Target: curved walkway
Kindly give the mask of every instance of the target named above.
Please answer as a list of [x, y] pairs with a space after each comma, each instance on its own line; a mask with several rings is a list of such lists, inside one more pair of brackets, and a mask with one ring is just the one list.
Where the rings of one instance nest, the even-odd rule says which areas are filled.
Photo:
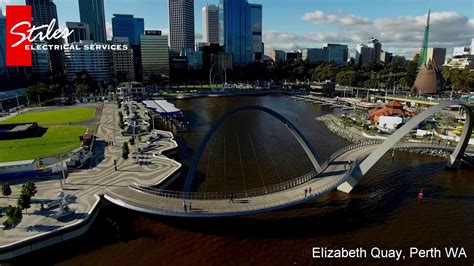
[[[298, 183], [298, 180], [293, 180], [293, 184], [287, 183], [275, 186], [275, 192], [269, 191], [256, 196], [235, 196], [234, 203], [218, 194], [214, 196], [218, 199], [212, 199], [214, 194], [187, 193], [159, 190], [137, 185], [107, 190], [104, 195], [108, 200], [118, 205], [141, 212], [161, 215], [181, 217], [214, 217], [237, 216], [266, 212], [284, 208], [295, 205], [324, 196], [335, 189], [349, 178], [353, 170], [357, 168], [359, 162], [369, 155], [379, 146], [379, 142], [372, 142], [368, 143], [353, 145], [339, 152], [325, 165], [321, 173], [312, 177], [303, 176], [308, 180]], [[453, 147], [443, 147], [413, 143], [404, 143], [396, 146], [402, 148], [411, 148], [430, 147], [448, 151], [452, 151]], [[183, 206], [184, 201], [190, 202], [193, 206], [191, 211], [185, 212]], [[312, 188], [312, 193], [305, 197], [304, 189]], [[346, 163], [352, 162], [351, 167]]]

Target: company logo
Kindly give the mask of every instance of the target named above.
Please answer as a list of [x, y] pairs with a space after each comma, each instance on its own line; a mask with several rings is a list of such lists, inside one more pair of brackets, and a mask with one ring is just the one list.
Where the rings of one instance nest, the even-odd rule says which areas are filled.
[[[21, 66], [32, 66], [32, 51], [37, 50], [56, 50], [125, 50], [129, 49], [127, 44], [118, 45], [100, 44], [91, 43], [86, 45], [60, 44], [50, 44], [39, 43], [32, 44], [36, 41], [47, 41], [62, 39], [67, 39], [74, 31], [67, 28], [61, 29], [56, 28], [56, 19], [52, 19], [50, 23], [45, 25], [37, 26], [32, 25], [32, 7], [28, 5], [6, 5], [6, 65], [10, 67]], [[79, 25], [83, 25], [81, 22]]]

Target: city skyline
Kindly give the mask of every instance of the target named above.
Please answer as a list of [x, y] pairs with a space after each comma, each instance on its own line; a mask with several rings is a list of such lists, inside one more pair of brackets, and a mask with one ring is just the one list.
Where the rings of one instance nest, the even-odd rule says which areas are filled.
[[[291, 10], [267, 0], [259, 0], [252, 3], [263, 4], [263, 39], [266, 55], [271, 48], [287, 50], [320, 47], [325, 43], [339, 43], [348, 44], [350, 53], [354, 58], [356, 45], [362, 42], [367, 43], [371, 37], [378, 38], [383, 45], [384, 50], [411, 58], [414, 49], [419, 48], [423, 37], [423, 27], [425, 23], [429, 1], [389, 1], [382, 7], [375, 5], [373, 0], [341, 5], [340, 1], [313, 1], [303, 0], [295, 1]], [[447, 47], [447, 54], [451, 56], [454, 46], [468, 46], [474, 30], [474, 20], [471, 15], [474, 10], [474, 4], [467, 0], [458, 0], [448, 3], [446, 1], [434, 0], [432, 4], [432, 31], [429, 42], [435, 47]], [[131, 14], [145, 19], [145, 29], [161, 29], [166, 36], [169, 32], [168, 19], [168, 0], [151, 1], [143, 0], [136, 2], [141, 4], [129, 5], [127, 1], [117, 0], [105, 0], [105, 9], [108, 39], [112, 39], [111, 20], [113, 14]], [[60, 26], [64, 28], [66, 21], [79, 21], [78, 0], [56, 1]], [[194, 7], [196, 42], [202, 41], [202, 18], [200, 10], [206, 3], [217, 4], [219, 1], [208, 1], [196, 0]], [[7, 4], [24, 4], [24, 0], [0, 0], [0, 6]], [[295, 23], [286, 23], [289, 19], [295, 20]]]

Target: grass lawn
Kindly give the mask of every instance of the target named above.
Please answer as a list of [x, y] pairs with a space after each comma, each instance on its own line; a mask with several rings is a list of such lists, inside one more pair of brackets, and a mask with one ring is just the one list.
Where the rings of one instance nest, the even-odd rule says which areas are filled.
[[[79, 148], [81, 144], [79, 137], [85, 134], [87, 130], [85, 127], [79, 126], [53, 126], [48, 128], [47, 132], [42, 137], [34, 138], [11, 140], [6, 140], [0, 141], [0, 162], [3, 162], [32, 159], [40, 157], [44, 157], [56, 154], [63, 153]], [[64, 149], [60, 149], [58, 148], [68, 147]]]
[[18, 115], [6, 120], [0, 122], [0, 124], [27, 123], [25, 122], [36, 122], [41, 125], [54, 124], [65, 124], [71, 122], [79, 122], [89, 120], [93, 118], [95, 114], [96, 108], [66, 108], [62, 109], [48, 111], [38, 112], [29, 112]]

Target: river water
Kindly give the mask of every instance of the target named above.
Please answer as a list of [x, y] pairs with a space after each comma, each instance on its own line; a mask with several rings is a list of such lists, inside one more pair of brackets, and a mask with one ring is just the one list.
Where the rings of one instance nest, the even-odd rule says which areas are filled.
[[[438, 264], [453, 265], [474, 265], [474, 173], [469, 170], [448, 171], [444, 167], [443, 159], [399, 152], [392, 161], [389, 154], [372, 169], [350, 195], [334, 191], [323, 198], [289, 209], [265, 214], [225, 219], [180, 219], [146, 215], [112, 205], [103, 207], [90, 232], [79, 238], [20, 258], [13, 262], [25, 263], [33, 261], [69, 265], [132, 265], [311, 265], [321, 263], [336, 265], [350, 264], [363, 265], [368, 263], [400, 265], [400, 261], [385, 259], [362, 259], [334, 260], [312, 259], [311, 247], [347, 248], [365, 248], [370, 253], [371, 248], [402, 249], [406, 258], [403, 264], [424, 265]], [[207, 147], [199, 167], [199, 176], [193, 188], [200, 191], [241, 191], [264, 186], [306, 173], [312, 168], [303, 150], [284, 126], [270, 115], [257, 111], [246, 111], [229, 118], [216, 133]], [[282, 97], [267, 96], [261, 97], [210, 98], [176, 101], [176, 105], [185, 111], [185, 118], [191, 123], [191, 132], [177, 134], [180, 145], [178, 159], [188, 166], [201, 140], [212, 124], [225, 112], [244, 105], [261, 105], [277, 111], [293, 123], [314, 146], [323, 160], [348, 143], [328, 131], [315, 117], [331, 112], [330, 108]], [[444, 251], [441, 259], [412, 259], [408, 257], [410, 247], [426, 248], [437, 247]], [[469, 259], [445, 259], [444, 247], [463, 247]], [[420, 187], [424, 188], [425, 199], [418, 205], [417, 196]], [[177, 189], [182, 186], [182, 178], [172, 186]]]

